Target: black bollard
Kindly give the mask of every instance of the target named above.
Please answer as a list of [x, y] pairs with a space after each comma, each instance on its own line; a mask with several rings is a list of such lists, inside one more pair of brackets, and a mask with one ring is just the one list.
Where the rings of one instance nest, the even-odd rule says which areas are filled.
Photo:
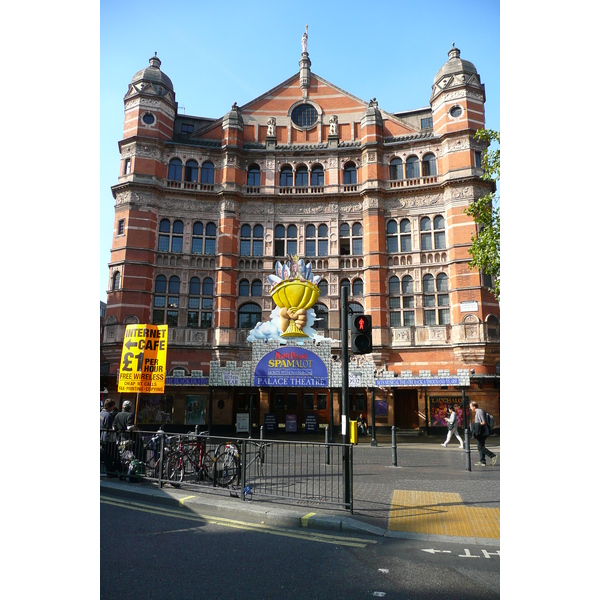
[[393, 466], [397, 466], [397, 455], [396, 434], [396, 430], [395, 426], [392, 426], [391, 431], [392, 454], [392, 464]]

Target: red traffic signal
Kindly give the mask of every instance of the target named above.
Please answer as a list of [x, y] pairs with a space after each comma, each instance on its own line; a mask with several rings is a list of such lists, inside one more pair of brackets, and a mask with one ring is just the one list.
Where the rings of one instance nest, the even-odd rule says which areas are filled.
[[356, 315], [352, 317], [351, 324], [351, 350], [356, 354], [366, 354], [372, 352], [372, 339], [371, 335], [372, 331], [372, 323], [370, 315]]

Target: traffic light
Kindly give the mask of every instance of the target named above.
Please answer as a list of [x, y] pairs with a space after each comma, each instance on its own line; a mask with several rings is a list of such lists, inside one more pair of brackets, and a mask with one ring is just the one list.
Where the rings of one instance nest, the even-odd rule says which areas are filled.
[[353, 315], [351, 321], [351, 349], [354, 354], [367, 354], [372, 352], [372, 325], [371, 316], [369, 315], [359, 314], [361, 315]]

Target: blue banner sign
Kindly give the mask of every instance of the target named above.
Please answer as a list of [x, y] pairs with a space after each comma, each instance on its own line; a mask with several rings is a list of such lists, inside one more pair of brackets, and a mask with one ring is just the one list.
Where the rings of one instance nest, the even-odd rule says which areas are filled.
[[193, 386], [208, 385], [209, 381], [209, 377], [166, 377], [165, 382], [166, 385], [184, 385]]
[[326, 366], [320, 357], [308, 350], [301, 347], [282, 347], [268, 353], [260, 359], [256, 367], [254, 375], [254, 385], [258, 387], [328, 387], [328, 374]]
[[429, 378], [404, 378], [382, 379], [375, 379], [375, 385], [383, 387], [394, 387], [417, 386], [436, 386], [459, 385], [461, 380], [457, 377], [441, 377], [436, 378], [433, 377]]

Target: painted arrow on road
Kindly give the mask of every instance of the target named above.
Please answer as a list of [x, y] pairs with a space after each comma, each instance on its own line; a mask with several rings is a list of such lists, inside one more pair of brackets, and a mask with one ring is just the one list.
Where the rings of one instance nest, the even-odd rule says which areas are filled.
[[427, 552], [432, 554], [439, 553], [451, 553], [451, 551], [447, 550], [426, 549], [425, 549], [422, 549], [422, 551]]

